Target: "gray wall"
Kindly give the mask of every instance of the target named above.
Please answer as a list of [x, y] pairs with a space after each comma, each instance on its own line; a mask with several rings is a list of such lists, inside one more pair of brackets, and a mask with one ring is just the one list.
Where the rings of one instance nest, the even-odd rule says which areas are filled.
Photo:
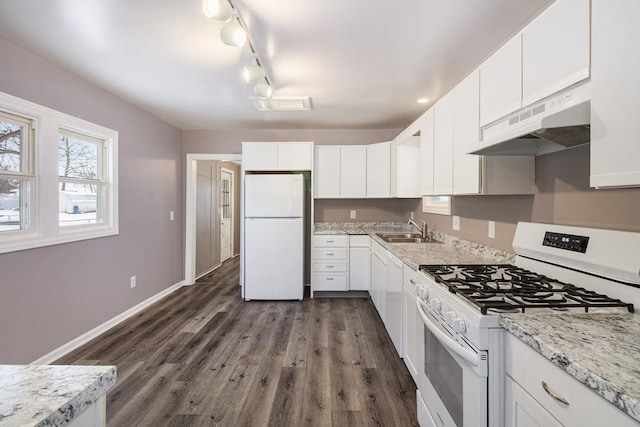
[[[119, 132], [119, 203], [120, 235], [5, 254], [0, 256], [0, 363], [29, 363], [183, 279], [183, 163], [180, 131], [153, 116], [51, 63], [0, 39], [0, 55], [2, 62], [0, 73], [0, 90], [35, 103], [111, 128]], [[137, 288], [130, 289], [128, 278], [137, 275]], [[168, 221], [171, 209], [176, 213], [175, 222]]]

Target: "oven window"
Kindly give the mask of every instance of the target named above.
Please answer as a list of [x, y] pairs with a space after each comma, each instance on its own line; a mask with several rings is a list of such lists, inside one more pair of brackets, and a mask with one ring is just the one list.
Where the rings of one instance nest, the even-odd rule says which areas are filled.
[[454, 420], [457, 426], [463, 426], [463, 369], [449, 353], [433, 334], [424, 326], [425, 366], [425, 373], [450, 415]]

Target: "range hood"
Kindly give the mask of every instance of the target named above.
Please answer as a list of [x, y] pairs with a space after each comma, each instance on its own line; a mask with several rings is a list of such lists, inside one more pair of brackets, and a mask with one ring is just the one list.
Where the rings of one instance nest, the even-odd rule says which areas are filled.
[[542, 155], [590, 142], [590, 114], [591, 82], [587, 81], [574, 85], [543, 100], [539, 101], [508, 116], [482, 128], [482, 140], [480, 145], [468, 154], [491, 155]]

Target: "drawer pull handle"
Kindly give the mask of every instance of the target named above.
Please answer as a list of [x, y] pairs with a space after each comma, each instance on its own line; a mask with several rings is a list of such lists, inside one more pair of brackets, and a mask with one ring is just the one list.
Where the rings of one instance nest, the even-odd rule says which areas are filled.
[[549, 387], [545, 381], [542, 381], [542, 386], [546, 393], [548, 394], [554, 399], [568, 406], [569, 404], [568, 400], [567, 400], [563, 397], [551, 391]]
[[330, 268], [334, 268], [334, 266], [332, 265], [328, 265], [325, 267]]
[[327, 243], [334, 243], [334, 240], [326, 240]]
[[328, 253], [325, 255], [330, 256], [334, 256], [334, 253]]
[[409, 279], [410, 283], [416, 285], [417, 283], [418, 282], [414, 281], [414, 279], [410, 279], [410, 281]]
[[332, 277], [330, 277], [325, 279], [328, 281], [332, 281], [335, 279]]

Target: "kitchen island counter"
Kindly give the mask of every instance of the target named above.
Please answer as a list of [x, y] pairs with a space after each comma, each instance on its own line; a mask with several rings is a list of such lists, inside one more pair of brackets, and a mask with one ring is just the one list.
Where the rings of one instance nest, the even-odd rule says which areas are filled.
[[640, 316], [619, 310], [615, 313], [593, 312], [576, 314], [562, 313], [557, 314], [521, 313], [500, 314], [500, 323], [504, 328], [554, 364], [578, 380], [636, 420], [640, 422]]
[[116, 366], [110, 366], [7, 365], [6, 365], [0, 365], [0, 427], [17, 426], [64, 426], [77, 419], [93, 407], [95, 415], [104, 418], [105, 392], [116, 383]]

